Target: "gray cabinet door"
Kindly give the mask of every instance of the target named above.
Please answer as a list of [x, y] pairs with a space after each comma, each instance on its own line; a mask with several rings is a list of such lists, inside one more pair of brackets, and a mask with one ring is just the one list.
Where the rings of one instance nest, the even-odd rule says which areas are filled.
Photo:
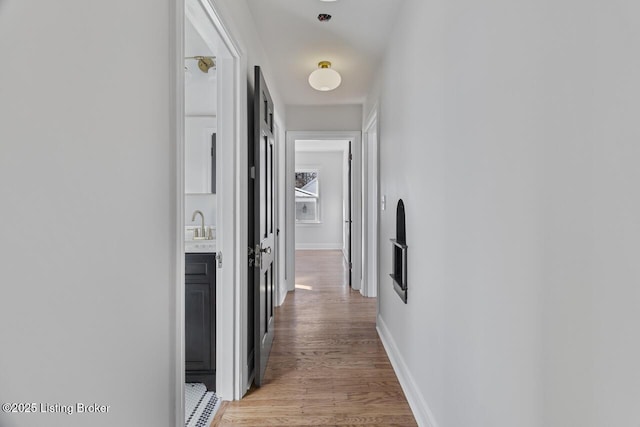
[[204, 383], [209, 390], [215, 390], [215, 372], [216, 364], [215, 349], [216, 336], [215, 319], [216, 315], [215, 296], [215, 254], [186, 254], [185, 270], [185, 355], [186, 381]]

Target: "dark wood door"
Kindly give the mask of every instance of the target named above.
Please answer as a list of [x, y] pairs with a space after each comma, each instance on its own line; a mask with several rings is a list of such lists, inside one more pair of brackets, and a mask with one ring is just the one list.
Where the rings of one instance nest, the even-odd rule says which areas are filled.
[[274, 169], [274, 142], [273, 127], [274, 111], [273, 102], [260, 69], [257, 65], [255, 71], [255, 84], [253, 114], [253, 136], [250, 147], [250, 198], [254, 199], [250, 203], [250, 252], [253, 256], [250, 262], [250, 283], [253, 293], [253, 338], [254, 381], [257, 386], [261, 386], [274, 337], [275, 276], [274, 271], [275, 242], [274, 237]]

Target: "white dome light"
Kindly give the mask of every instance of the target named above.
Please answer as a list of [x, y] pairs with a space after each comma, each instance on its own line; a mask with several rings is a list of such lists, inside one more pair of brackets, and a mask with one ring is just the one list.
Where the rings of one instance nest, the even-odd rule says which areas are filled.
[[341, 83], [341, 77], [339, 73], [331, 68], [331, 63], [328, 61], [321, 61], [318, 65], [319, 68], [313, 71], [309, 76], [308, 80], [311, 87], [319, 91], [330, 91], [336, 89]]

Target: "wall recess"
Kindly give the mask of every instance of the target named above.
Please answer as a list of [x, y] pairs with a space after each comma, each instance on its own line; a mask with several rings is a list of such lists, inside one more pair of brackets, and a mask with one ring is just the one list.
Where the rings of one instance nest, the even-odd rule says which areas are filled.
[[406, 233], [405, 210], [403, 201], [400, 199], [397, 204], [396, 217], [396, 239], [391, 239], [392, 247], [392, 265], [393, 271], [390, 275], [393, 282], [394, 289], [406, 305], [407, 301], [407, 254]]

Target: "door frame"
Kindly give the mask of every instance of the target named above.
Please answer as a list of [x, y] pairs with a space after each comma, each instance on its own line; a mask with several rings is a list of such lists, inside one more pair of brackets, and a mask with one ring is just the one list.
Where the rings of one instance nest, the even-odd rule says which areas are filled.
[[285, 200], [287, 221], [286, 226], [286, 261], [287, 277], [293, 279], [286, 281], [289, 292], [295, 290], [295, 186], [294, 182], [295, 160], [295, 140], [323, 140], [327, 141], [340, 140], [348, 140], [352, 142], [352, 216], [352, 252], [353, 272], [352, 279], [353, 289], [362, 292], [361, 286], [362, 282], [362, 131], [286, 131], [285, 161]]
[[276, 306], [283, 305], [287, 292], [284, 250], [286, 246], [286, 216], [285, 201], [282, 196], [285, 185], [283, 169], [285, 162], [285, 151], [283, 144], [285, 140], [284, 135], [284, 126], [282, 125], [278, 114], [274, 114], [274, 137], [275, 141], [274, 146], [274, 175], [275, 179], [274, 194], [274, 201], [276, 225], [277, 229], [276, 238], [276, 247], [275, 251], [276, 265], [275, 269], [276, 275]]
[[[238, 339], [242, 323], [239, 293], [241, 286], [220, 286], [221, 282], [232, 284], [238, 282], [241, 245], [236, 244], [239, 228], [235, 218], [235, 207], [240, 205], [240, 189], [238, 185], [241, 138], [241, 60], [243, 53], [236, 40], [229, 31], [222, 18], [210, 0], [190, 0], [191, 5], [196, 4], [203, 9], [209, 26], [216, 32], [228, 53], [228, 57], [218, 59], [225, 62], [224, 75], [227, 82], [223, 91], [219, 91], [218, 132], [223, 131], [218, 140], [229, 140], [227, 144], [220, 143], [217, 148], [219, 163], [217, 171], [218, 190], [217, 197], [230, 203], [217, 203], [217, 230], [216, 243], [219, 251], [224, 254], [222, 268], [217, 269], [216, 297], [220, 309], [216, 309], [216, 346], [217, 350], [216, 365], [216, 390], [223, 400], [240, 399], [242, 391], [242, 373], [237, 359], [242, 353], [242, 342]], [[174, 226], [173, 235], [176, 251], [174, 260], [175, 270], [174, 306], [171, 321], [175, 327], [173, 347], [174, 370], [171, 375], [175, 394], [175, 425], [182, 425], [184, 420], [185, 348], [185, 315], [184, 311], [185, 295], [185, 259], [184, 226], [185, 192], [184, 187], [185, 129], [184, 24], [187, 14], [186, 0], [176, 0], [171, 13], [172, 39], [170, 44], [171, 78], [171, 133], [174, 137], [175, 161], [172, 166], [175, 171], [174, 184]]]
[[378, 273], [379, 255], [379, 139], [378, 107], [376, 103], [365, 123], [363, 135], [363, 245], [363, 295], [369, 297], [377, 297], [379, 284]]

